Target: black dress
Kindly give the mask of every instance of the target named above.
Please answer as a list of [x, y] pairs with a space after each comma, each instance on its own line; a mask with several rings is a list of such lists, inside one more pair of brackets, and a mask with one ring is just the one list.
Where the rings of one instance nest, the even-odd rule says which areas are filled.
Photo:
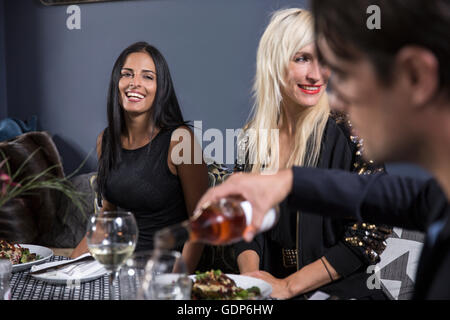
[[121, 208], [132, 212], [136, 219], [139, 233], [136, 251], [153, 249], [155, 232], [164, 227], [172, 225], [188, 219], [182, 188], [179, 178], [170, 171], [167, 162], [171, 136], [175, 128], [168, 130], [161, 130], [149, 144], [134, 150], [121, 149], [121, 160], [117, 167], [106, 177], [105, 190], [103, 197], [108, 201]]
[[[300, 269], [324, 256], [342, 278], [342, 279], [318, 289], [340, 298], [375, 299], [385, 299], [385, 295], [379, 290], [368, 290], [366, 283], [368, 276], [366, 270], [370, 263], [361, 248], [355, 248], [345, 241], [355, 221], [329, 218], [310, 213], [304, 210], [295, 210], [288, 206], [287, 199], [280, 204], [280, 218], [278, 224], [270, 230], [255, 237], [254, 241], [248, 243], [243, 241], [236, 244], [234, 248], [236, 256], [246, 250], [253, 250], [260, 256], [260, 270], [264, 270], [279, 278], [284, 278]], [[356, 168], [358, 145], [351, 141], [348, 129], [344, 124], [338, 124], [333, 118], [329, 117], [322, 139], [321, 150], [317, 166], [318, 168], [337, 169], [353, 172]]]

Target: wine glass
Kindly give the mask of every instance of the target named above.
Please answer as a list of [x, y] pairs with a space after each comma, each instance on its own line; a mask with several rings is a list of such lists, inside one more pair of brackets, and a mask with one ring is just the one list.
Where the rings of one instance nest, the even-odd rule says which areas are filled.
[[172, 251], [157, 249], [153, 251], [151, 258], [148, 261], [145, 269], [145, 273], [141, 290], [139, 296], [141, 299], [156, 300], [189, 300], [191, 296], [192, 281], [187, 274], [187, 267], [180, 253], [176, 251]]
[[138, 234], [138, 230], [135, 218], [131, 212], [111, 211], [100, 212], [91, 217], [88, 225], [87, 238], [88, 249], [92, 255], [98, 262], [102, 264], [109, 273], [110, 300], [115, 300], [115, 295], [114, 282], [122, 265], [132, 254], [135, 248]]

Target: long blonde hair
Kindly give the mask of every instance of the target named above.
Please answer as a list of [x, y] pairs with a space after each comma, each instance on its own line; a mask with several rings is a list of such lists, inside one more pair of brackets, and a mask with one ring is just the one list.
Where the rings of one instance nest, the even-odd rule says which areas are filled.
[[[257, 53], [257, 59], [256, 74], [253, 87], [254, 103], [250, 119], [246, 125], [240, 139], [238, 147], [248, 156], [247, 162], [252, 165], [252, 172], [270, 172], [278, 170], [279, 154], [279, 147], [278, 130], [281, 117], [282, 89], [285, 85], [285, 77], [289, 63], [300, 49], [314, 41], [312, 14], [305, 10], [296, 8], [275, 11], [260, 41]], [[322, 137], [328, 117], [330, 111], [326, 92], [324, 92], [316, 105], [308, 109], [297, 122], [293, 151], [287, 163], [287, 168], [294, 165], [303, 166], [316, 166], [319, 157]], [[242, 150], [242, 143], [246, 146]]]

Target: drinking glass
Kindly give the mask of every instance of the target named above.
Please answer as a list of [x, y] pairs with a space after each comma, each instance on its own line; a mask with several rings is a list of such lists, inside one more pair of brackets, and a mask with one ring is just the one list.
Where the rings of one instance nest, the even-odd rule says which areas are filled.
[[160, 250], [153, 250], [153, 253], [151, 257], [148, 261], [145, 269], [145, 273], [140, 294], [141, 299], [156, 300], [189, 300], [191, 296], [192, 281], [187, 274], [187, 268], [180, 253], [176, 251]]
[[145, 274], [145, 269], [148, 262], [153, 256], [153, 251], [143, 251], [139, 252], [135, 252], [131, 257], [129, 257], [120, 269], [118, 278], [119, 280], [119, 284], [120, 300], [142, 300], [143, 298], [141, 291]]
[[138, 230], [135, 218], [131, 212], [112, 211], [98, 212], [91, 218], [88, 225], [87, 238], [88, 249], [92, 255], [98, 262], [102, 264], [109, 273], [109, 287], [110, 299], [115, 300], [115, 280], [122, 265], [132, 254], [135, 248], [138, 234]]

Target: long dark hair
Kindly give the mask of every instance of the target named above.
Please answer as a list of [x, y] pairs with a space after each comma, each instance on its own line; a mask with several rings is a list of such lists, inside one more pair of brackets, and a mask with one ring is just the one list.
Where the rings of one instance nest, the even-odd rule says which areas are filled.
[[124, 112], [120, 102], [120, 95], [118, 84], [121, 77], [121, 71], [127, 58], [131, 53], [140, 52], [145, 52], [149, 54], [153, 60], [156, 68], [157, 80], [157, 86], [156, 93], [153, 104], [151, 107], [151, 119], [153, 127], [164, 130], [188, 124], [183, 118], [175, 92], [168, 65], [165, 59], [159, 50], [145, 42], [137, 42], [128, 47], [120, 54], [115, 63], [111, 75], [108, 93], [107, 106], [107, 111], [108, 127], [104, 130], [101, 148], [101, 155], [98, 162], [98, 173], [97, 184], [99, 195], [103, 194], [105, 187], [106, 178], [111, 170], [120, 162], [121, 140], [121, 135], [126, 129], [126, 125], [124, 117]]

